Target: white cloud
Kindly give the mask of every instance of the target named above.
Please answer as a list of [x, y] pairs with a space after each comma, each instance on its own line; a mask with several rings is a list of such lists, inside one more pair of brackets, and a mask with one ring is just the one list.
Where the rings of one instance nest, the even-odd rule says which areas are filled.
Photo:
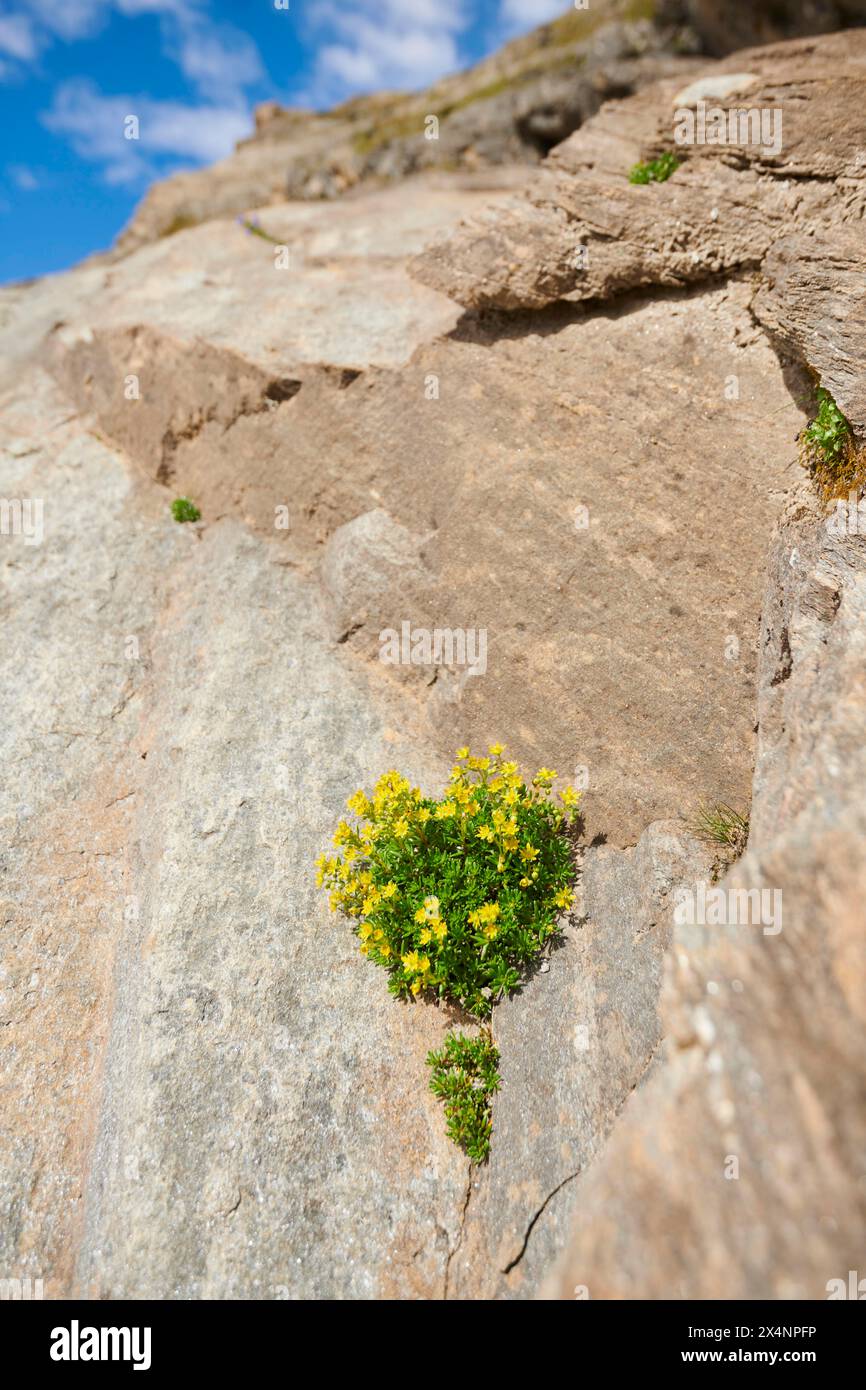
[[15, 59], [27, 62], [35, 58], [38, 51], [38, 42], [33, 25], [29, 17], [23, 14], [12, 14], [10, 15], [0, 15], [0, 51]]
[[500, 9], [500, 21], [507, 35], [528, 31], [563, 14], [568, 7], [563, 0], [501, 0]]
[[330, 103], [351, 94], [383, 88], [413, 89], [424, 86], [462, 65], [458, 37], [470, 20], [471, 0], [412, 0], [411, 6], [404, 0], [346, 0], [342, 3], [320, 3], [309, 14], [313, 34], [327, 34], [328, 41], [319, 50], [308, 98], [319, 104]]
[[[237, 140], [250, 133], [252, 123], [247, 109], [236, 105], [189, 106], [182, 103], [127, 96], [105, 96], [85, 79], [67, 81], [56, 91], [52, 108], [41, 117], [48, 129], [68, 139], [79, 157], [102, 166], [103, 177], [110, 184], [136, 184], [162, 173], [166, 157], [180, 157], [195, 164], [212, 162], [230, 153]], [[139, 120], [139, 140], [125, 138], [125, 122], [131, 114]]]
[[9, 176], [19, 189], [26, 191], [33, 191], [39, 188], [39, 181], [34, 173], [27, 166], [19, 165], [8, 166], [8, 171]]
[[[209, 0], [17, 0], [27, 5], [28, 16], [19, 15], [7, 34], [18, 59], [32, 58], [41, 46], [57, 39], [71, 42], [94, 33], [113, 11], [129, 20], [148, 15], [159, 18], [164, 54], [179, 66], [200, 101], [189, 103], [103, 94], [87, 79], [74, 79], [59, 85], [50, 110], [41, 117], [48, 129], [66, 138], [79, 156], [101, 166], [104, 179], [113, 184], [134, 184], [166, 173], [166, 160], [177, 157], [193, 164], [213, 161], [230, 153], [237, 139], [250, 133], [252, 122], [242, 90], [265, 76], [258, 48], [246, 34], [229, 25], [215, 26], [208, 17]], [[124, 139], [124, 118], [132, 113], [140, 119], [140, 140]], [[24, 40], [28, 33], [33, 40], [29, 48]], [[5, 30], [0, 26], [0, 51]]]
[[202, 4], [208, 0], [17, 0], [23, 9], [54, 35], [69, 41], [85, 37], [95, 32], [113, 8], [124, 16], [133, 17], [144, 14], [153, 14], [183, 18], [199, 11]]
[[169, 52], [188, 79], [202, 94], [212, 97], [238, 95], [245, 86], [261, 81], [265, 74], [259, 53], [255, 44], [246, 34], [229, 26], [205, 27], [199, 22], [186, 22], [179, 26], [178, 34]]
[[[94, 31], [103, 20], [111, 0], [19, 0], [30, 19], [51, 34], [68, 40], [80, 38]], [[46, 43], [50, 40], [48, 35], [42, 35]]]
[[94, 35], [114, 12], [129, 20], [149, 15], [159, 18], [163, 50], [202, 95], [233, 99], [244, 86], [261, 80], [265, 75], [256, 44], [244, 33], [230, 25], [215, 26], [208, 15], [209, 0], [17, 0], [17, 13], [0, 16], [0, 51], [23, 63], [32, 62], [45, 47], [58, 40], [71, 43]]
[[117, 7], [121, 12], [129, 16], [133, 16], [148, 13], [155, 13], [172, 15], [178, 18], [185, 18], [199, 12], [207, 4], [207, 0], [113, 0]]

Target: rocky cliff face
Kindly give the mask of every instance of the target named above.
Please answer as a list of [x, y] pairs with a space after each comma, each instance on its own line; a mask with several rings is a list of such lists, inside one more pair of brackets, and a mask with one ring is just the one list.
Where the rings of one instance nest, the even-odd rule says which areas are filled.
[[383, 93], [356, 99], [325, 113], [283, 108], [272, 102], [257, 109], [255, 133], [229, 158], [211, 169], [178, 175], [152, 188], [118, 243], [118, 253], [209, 219], [291, 199], [334, 199], [367, 184], [380, 186], [430, 168], [468, 173], [514, 163], [535, 164], [612, 96], [623, 96], [664, 74], [691, 71], [701, 44], [684, 6], [657, 14], [655, 5], [638, 0], [598, 0], [590, 9], [576, 10], [510, 43], [472, 69], [443, 80], [421, 94]]
[[[778, 43], [716, 62], [655, 53], [645, 19], [614, 5], [611, 22], [640, 39], [638, 93], [602, 106], [527, 183], [524, 146], [431, 169], [423, 134], [391, 131], [380, 149], [413, 149], [410, 179], [382, 184], [374, 167], [337, 203], [304, 185], [269, 189], [301, 118], [275, 112], [229, 166], [154, 190], [113, 260], [0, 294], [3, 497], [44, 499], [44, 542], [3, 534], [5, 781], [2, 794], [4, 967], [3, 1268], [46, 1280], [46, 1292], [94, 1297], [535, 1297], [824, 1296], [826, 1281], [856, 1267], [864, 1231], [863, 756], [864, 539], [832, 534], [795, 461], [814, 373], [863, 430], [864, 37], [856, 33]], [[579, 899], [560, 948], [493, 1020], [505, 1061], [489, 1166], [473, 1171], [445, 1139], [422, 1061], [451, 1021], [431, 1006], [398, 1007], [315, 894], [310, 869], [350, 791], [394, 764], [434, 792], [454, 746], [501, 737], [523, 764], [547, 764], [588, 784]], [[679, 817], [714, 799], [753, 807], [749, 850], [721, 885], [783, 891], [783, 930], [719, 934], [675, 920], [676, 896], [720, 872]], [[670, 147], [673, 110], [702, 101], [780, 109], [781, 150], [694, 145], [666, 184], [630, 186], [629, 165]], [[383, 665], [378, 634], [402, 624], [486, 633], [486, 669]], [[198, 501], [201, 523], [175, 526], [167, 506], [181, 492]], [[484, 81], [530, 61], [521, 40]], [[663, 21], [699, 35], [702, 6]], [[199, 224], [164, 237], [192, 198]], [[308, 170], [324, 168], [316, 133]]]
[[147, 242], [208, 220], [291, 199], [334, 199], [367, 184], [379, 186], [431, 169], [469, 173], [510, 164], [536, 164], [610, 99], [626, 97], [665, 75], [681, 79], [701, 66], [700, 54], [720, 55], [754, 44], [866, 23], [866, 0], [823, 0], [818, 4], [779, 0], [755, 0], [747, 6], [722, 8], [702, 0], [593, 0], [592, 6], [574, 7], [555, 21], [513, 41], [470, 70], [444, 79], [420, 94], [384, 93], [355, 99], [323, 114], [266, 103], [257, 110], [255, 133], [230, 157], [210, 169], [177, 175], [152, 187], [118, 242], [115, 254], [123, 255]]

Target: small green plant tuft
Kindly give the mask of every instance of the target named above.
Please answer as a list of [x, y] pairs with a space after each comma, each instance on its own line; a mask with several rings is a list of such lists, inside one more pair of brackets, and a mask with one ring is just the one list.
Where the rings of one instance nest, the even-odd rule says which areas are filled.
[[633, 184], [645, 185], [654, 182], [665, 182], [683, 162], [673, 152], [667, 151], [653, 160], [639, 162], [632, 167], [629, 173], [629, 182]]
[[709, 805], [701, 805], [695, 815], [688, 823], [691, 830], [703, 841], [718, 845], [738, 857], [744, 850], [748, 839], [749, 827], [749, 817], [738, 812], [726, 804], [721, 803]]
[[846, 445], [851, 435], [850, 425], [831, 395], [826, 389], [819, 387], [816, 392], [818, 407], [816, 416], [804, 430], [801, 437], [806, 449], [819, 455], [824, 464], [839, 465], [844, 457]]
[[491, 1099], [500, 1086], [498, 1066], [500, 1055], [488, 1030], [484, 1029], [477, 1037], [452, 1033], [447, 1037], [443, 1049], [429, 1052], [426, 1061], [431, 1070], [430, 1089], [444, 1104], [448, 1136], [463, 1149], [472, 1161], [480, 1164], [488, 1158], [492, 1126]]
[[180, 497], [173, 500], [171, 504], [171, 512], [174, 519], [177, 523], [197, 522], [201, 517], [201, 512], [191, 500], [185, 497]]
[[866, 484], [866, 447], [858, 445], [848, 421], [829, 392], [820, 386], [816, 391], [816, 414], [799, 436], [800, 460], [825, 500], [846, 495], [849, 490]]

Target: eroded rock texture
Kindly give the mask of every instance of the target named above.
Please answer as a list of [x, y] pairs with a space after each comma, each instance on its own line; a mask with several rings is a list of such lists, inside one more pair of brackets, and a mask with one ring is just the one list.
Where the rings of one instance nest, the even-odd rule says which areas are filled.
[[559, 1274], [546, 1290], [567, 1298], [582, 1284], [594, 1298], [825, 1298], [829, 1282], [858, 1267], [864, 1232], [864, 1030], [866, 1010], [863, 898], [866, 831], [862, 727], [866, 583], [866, 544], [862, 536], [832, 538], [811, 499], [792, 504], [774, 540], [763, 618], [759, 700], [760, 729], [749, 850], [722, 886], [781, 891], [782, 929], [676, 926], [667, 960], [662, 1005], [665, 1058], [626, 1109], [600, 1162], [573, 1185], [574, 1237]]

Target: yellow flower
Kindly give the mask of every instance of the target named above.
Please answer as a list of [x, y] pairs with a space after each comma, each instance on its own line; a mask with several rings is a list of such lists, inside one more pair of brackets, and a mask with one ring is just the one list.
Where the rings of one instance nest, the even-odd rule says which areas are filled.
[[481, 825], [477, 830], [477, 836], [484, 841], [492, 840], [494, 836], [494, 831], [489, 825]]
[[420, 959], [416, 951], [412, 951], [401, 958], [404, 967], [408, 973], [412, 974], [417, 973], [420, 967]]
[[422, 988], [422, 981], [419, 979], [415, 979], [411, 986], [411, 991], [413, 995], [417, 996], [420, 992]]
[[352, 837], [353, 833], [352, 829], [345, 820], [341, 820], [333, 837], [333, 844], [338, 847], [347, 842]]
[[447, 934], [447, 926], [445, 922], [437, 919], [432, 925], [432, 929], [437, 941], [441, 942]]
[[526, 862], [530, 862], [536, 859], [539, 854], [539, 850], [530, 844], [525, 844], [520, 852], [520, 858]]
[[419, 934], [419, 943], [422, 945], [426, 945], [432, 940], [432, 933], [430, 928], [425, 927]]
[[501, 755], [503, 751], [503, 746], [499, 743], [494, 743], [489, 746], [489, 753], [495, 756]]
[[498, 934], [498, 929], [494, 924], [489, 924], [484, 927], [483, 935], [489, 940], [493, 940]]
[[386, 900], [390, 899], [398, 893], [398, 887], [392, 880], [381, 889], [381, 897]]
[[526, 888], [531, 886], [531, 881], [528, 877], [523, 877], [518, 884], [522, 888]]
[[417, 923], [423, 923], [427, 921], [427, 914], [423, 906], [414, 912], [414, 921]]
[[409, 832], [409, 823], [405, 817], [402, 817], [395, 822], [393, 829], [395, 837], [399, 839], [405, 838]]
[[366, 816], [371, 808], [370, 803], [363, 790], [359, 789], [348, 799], [346, 804], [348, 809], [361, 817]]
[[554, 898], [555, 905], [560, 908], [567, 909], [572, 907], [574, 895], [573, 890], [567, 889], [563, 889], [556, 894]]
[[416, 817], [419, 823], [424, 824], [431, 818], [431, 811], [426, 807], [422, 807], [416, 812]]
[[503, 798], [506, 805], [513, 806], [519, 799], [519, 794], [517, 790], [512, 787], [505, 794]]
[[317, 887], [321, 887], [327, 877], [334, 873], [336, 868], [336, 861], [323, 853], [319, 855], [315, 862], [317, 871], [316, 878], [316, 883]]
[[491, 923], [498, 919], [500, 915], [500, 908], [498, 903], [487, 903], [480, 908], [475, 910], [469, 914], [469, 920], [472, 925], [481, 925], [485, 923]]
[[381, 954], [385, 957], [390, 957], [391, 953], [391, 946], [386, 942], [380, 946], [380, 950]]
[[436, 807], [435, 818], [439, 820], [445, 820], [451, 818], [456, 814], [457, 808], [455, 803], [451, 801], [447, 801]]
[[503, 846], [506, 851], [515, 851], [518, 847], [518, 841], [516, 836], [507, 836], [503, 842]]
[[458, 749], [456, 755], [458, 759], [466, 759], [469, 755], [469, 747], [463, 747]]
[[359, 929], [359, 936], [361, 940], [366, 942], [372, 934], [373, 929], [369, 922], [363, 922]]
[[538, 772], [533, 780], [533, 784], [539, 786], [550, 785], [556, 778], [558, 774], [555, 770], [548, 769], [543, 767]]
[[580, 794], [576, 792], [572, 787], [568, 786], [560, 793], [561, 800], [566, 807], [570, 809], [577, 806], [580, 800]]

